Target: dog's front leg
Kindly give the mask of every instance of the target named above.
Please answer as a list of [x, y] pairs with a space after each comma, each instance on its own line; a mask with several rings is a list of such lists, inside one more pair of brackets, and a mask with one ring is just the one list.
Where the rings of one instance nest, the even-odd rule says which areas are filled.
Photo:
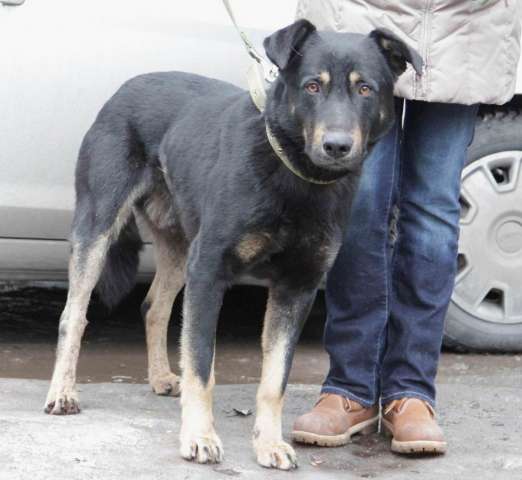
[[180, 453], [183, 458], [201, 463], [212, 463], [221, 462], [223, 455], [222, 443], [214, 430], [212, 408], [212, 392], [214, 385], [214, 355], [216, 326], [225, 289], [225, 282], [220, 268], [211, 261], [200, 258], [193, 258], [189, 255], [183, 310], [183, 323], [181, 343], [181, 360], [180, 364], [182, 372], [181, 389], [182, 422], [180, 433]]
[[257, 413], [253, 436], [253, 441], [258, 463], [265, 467], [271, 467], [287, 470], [297, 467], [296, 456], [293, 448], [283, 440], [281, 422], [283, 403], [283, 397], [287, 382], [295, 347], [303, 325], [307, 317], [316, 294], [316, 290], [297, 291], [278, 288], [270, 289], [264, 323], [262, 340], [263, 358], [262, 374], [257, 396]]

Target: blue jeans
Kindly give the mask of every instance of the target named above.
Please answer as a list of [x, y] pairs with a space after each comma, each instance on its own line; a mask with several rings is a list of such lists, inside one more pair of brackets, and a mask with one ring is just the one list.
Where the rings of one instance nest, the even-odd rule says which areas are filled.
[[451, 295], [456, 271], [460, 209], [459, 202], [460, 178], [468, 147], [472, 140], [477, 110], [476, 106], [397, 100], [397, 120], [393, 129], [375, 147], [365, 164], [358, 192], [353, 204], [349, 226], [336, 261], [327, 279], [326, 295], [327, 319], [324, 337], [325, 347], [330, 357], [330, 370], [321, 391], [342, 394], [366, 406], [407, 396], [423, 399], [435, 405], [435, 379], [442, 340], [444, 319]]

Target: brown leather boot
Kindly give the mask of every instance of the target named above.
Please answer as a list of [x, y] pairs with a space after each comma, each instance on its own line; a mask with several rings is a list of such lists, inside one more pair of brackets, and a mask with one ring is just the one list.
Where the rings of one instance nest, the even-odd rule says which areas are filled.
[[292, 436], [293, 440], [297, 442], [322, 446], [341, 446], [349, 442], [351, 436], [357, 433], [366, 434], [372, 433], [377, 431], [379, 415], [379, 410], [378, 406], [366, 408], [354, 401], [340, 395], [328, 393], [323, 393], [311, 411], [301, 416], [295, 421]]
[[437, 423], [434, 417], [435, 413], [433, 407], [428, 403], [422, 400], [415, 398], [403, 398], [393, 401], [385, 406], [382, 418], [382, 428], [385, 433], [392, 436], [391, 450], [398, 453], [407, 454], [429, 453], [440, 454], [445, 452], [447, 447], [442, 430]]

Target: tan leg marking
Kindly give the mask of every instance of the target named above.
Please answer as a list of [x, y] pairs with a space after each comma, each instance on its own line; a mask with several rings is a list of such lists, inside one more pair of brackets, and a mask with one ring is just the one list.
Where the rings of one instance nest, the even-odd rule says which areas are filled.
[[66, 305], [60, 319], [60, 330], [55, 365], [51, 382], [45, 405], [45, 412], [52, 414], [72, 414], [80, 412], [78, 397], [75, 389], [77, 365], [83, 333], [87, 324], [86, 314], [92, 291], [97, 283], [105, 262], [106, 255], [112, 241], [118, 234], [127, 221], [132, 211], [132, 204], [142, 193], [141, 188], [136, 188], [128, 197], [120, 209], [110, 229], [101, 235], [87, 248], [80, 248], [78, 241], [73, 237], [72, 254], [69, 263], [69, 287]]
[[284, 310], [274, 303], [269, 295], [264, 322], [262, 340], [263, 360], [261, 380], [257, 395], [257, 411], [253, 437], [253, 444], [258, 463], [265, 467], [272, 467], [287, 470], [297, 467], [297, 463], [295, 451], [289, 444], [283, 441], [281, 421], [283, 404], [282, 386], [285, 372], [285, 359], [289, 340], [280, 334], [275, 340], [270, 337], [277, 323], [292, 316], [293, 312]]
[[212, 394], [215, 381], [213, 360], [209, 381], [207, 385], [203, 385], [195, 374], [193, 353], [189, 348], [187, 338], [188, 330], [192, 322], [191, 303], [189, 296], [185, 294], [183, 309], [183, 325], [181, 343], [181, 353], [180, 364], [182, 372], [181, 389], [181, 404], [182, 410], [180, 436], [180, 455], [187, 460], [194, 460], [199, 463], [217, 463], [223, 459], [223, 445], [215, 430], [212, 408]]
[[341, 243], [337, 241], [333, 242], [329, 242], [320, 246], [318, 250], [318, 255], [319, 259], [325, 266], [325, 271], [329, 271], [333, 264], [338, 254], [340, 247]]
[[148, 374], [149, 382], [154, 392], [159, 395], [166, 395], [177, 396], [180, 392], [180, 378], [171, 371], [168, 355], [167, 340], [168, 327], [173, 304], [184, 283], [184, 271], [186, 254], [182, 245], [183, 240], [160, 232], [150, 225], [153, 236], [156, 262], [156, 274], [145, 300], [149, 305], [145, 318], [148, 361]]
[[110, 230], [111, 235], [113, 240], [116, 240], [121, 230], [126, 224], [128, 221], [130, 216], [133, 212], [133, 207], [137, 199], [143, 195], [145, 190], [143, 185], [140, 185], [131, 191], [127, 198], [121, 207], [115, 219], [112, 227]]
[[250, 262], [257, 256], [267, 247], [271, 240], [270, 235], [261, 231], [260, 233], [249, 233], [242, 237], [235, 249], [235, 251], [240, 260], [246, 263]]
[[84, 330], [87, 324], [86, 313], [91, 294], [97, 282], [103, 267], [104, 261], [109, 244], [109, 234], [103, 234], [88, 249], [82, 252], [84, 259], [79, 258], [80, 253], [78, 245], [73, 245], [73, 252], [69, 264], [69, 288], [66, 305], [60, 319], [60, 330], [55, 364], [51, 384], [45, 404], [46, 413], [58, 415], [79, 413], [79, 400], [75, 389], [77, 364]]

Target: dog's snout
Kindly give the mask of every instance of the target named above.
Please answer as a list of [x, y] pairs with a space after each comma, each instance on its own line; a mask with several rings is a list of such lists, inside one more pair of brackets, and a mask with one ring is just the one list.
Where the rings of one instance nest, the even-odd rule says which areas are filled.
[[348, 155], [352, 147], [353, 143], [353, 139], [349, 134], [342, 132], [337, 131], [335, 132], [330, 132], [325, 134], [323, 138], [323, 149], [326, 154], [334, 159], [338, 159]]

